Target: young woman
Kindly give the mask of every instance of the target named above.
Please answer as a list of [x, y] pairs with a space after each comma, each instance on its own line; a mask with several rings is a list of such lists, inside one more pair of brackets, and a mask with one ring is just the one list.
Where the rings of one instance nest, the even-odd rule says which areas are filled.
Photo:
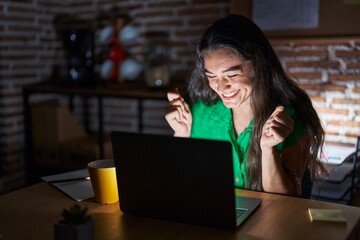
[[322, 165], [318, 158], [319, 151], [323, 150], [324, 133], [321, 123], [308, 95], [298, 87], [296, 83], [287, 77], [271, 45], [259, 27], [249, 19], [239, 15], [230, 15], [217, 21], [206, 30], [197, 48], [196, 66], [188, 82], [188, 95], [191, 101], [191, 109], [177, 90], [168, 93], [169, 106], [166, 111], [166, 119], [174, 132], [174, 136], [202, 138], [231, 141], [233, 148], [234, 182], [236, 187], [299, 196], [309, 195], [311, 190], [311, 181], [308, 177], [323, 169]]

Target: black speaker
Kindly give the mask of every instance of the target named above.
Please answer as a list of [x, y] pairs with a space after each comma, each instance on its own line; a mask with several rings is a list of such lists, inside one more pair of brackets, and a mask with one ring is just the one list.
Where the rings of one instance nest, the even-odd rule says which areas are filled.
[[67, 61], [65, 73], [62, 82], [63, 84], [73, 86], [85, 86], [94, 85], [96, 82], [94, 67], [94, 32], [88, 29], [66, 29], [62, 31], [62, 39], [63, 43], [66, 53], [66, 61]]

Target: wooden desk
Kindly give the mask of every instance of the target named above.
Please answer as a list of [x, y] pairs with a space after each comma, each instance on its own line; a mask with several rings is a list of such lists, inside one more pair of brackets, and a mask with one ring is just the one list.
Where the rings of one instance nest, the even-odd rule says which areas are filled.
[[[240, 195], [264, 199], [259, 209], [237, 230], [226, 230], [178, 223], [126, 215], [120, 212], [118, 203], [107, 205], [100, 205], [91, 200], [82, 202], [79, 204], [89, 207], [89, 213], [93, 216], [95, 223], [95, 239], [101, 240], [116, 239], [203, 239], [246, 239], [250, 240], [263, 239], [296, 239], [306, 240], [313, 239], [337, 239], [360, 239], [360, 208], [324, 202], [242, 190], [236, 193]], [[0, 196], [0, 232], [5, 240], [42, 239], [46, 240], [53, 239], [53, 224], [61, 218], [60, 214], [63, 208], [72, 206], [75, 202], [59, 191], [46, 183], [41, 183], [10, 193]], [[347, 220], [346, 224], [339, 223], [311, 222], [307, 212], [308, 207], [317, 208], [342, 209]]]

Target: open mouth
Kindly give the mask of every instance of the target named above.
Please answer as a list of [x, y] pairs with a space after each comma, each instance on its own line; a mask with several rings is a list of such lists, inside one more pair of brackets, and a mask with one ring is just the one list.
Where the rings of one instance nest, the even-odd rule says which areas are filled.
[[223, 98], [228, 100], [233, 98], [238, 94], [240, 90], [235, 90], [235, 91], [224, 93], [222, 94]]

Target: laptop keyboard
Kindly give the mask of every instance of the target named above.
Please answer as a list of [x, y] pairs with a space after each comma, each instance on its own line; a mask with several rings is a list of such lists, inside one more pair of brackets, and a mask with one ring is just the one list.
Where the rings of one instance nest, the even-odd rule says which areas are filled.
[[242, 217], [240, 216], [245, 213], [247, 210], [247, 209], [240, 208], [236, 208], [236, 218]]

